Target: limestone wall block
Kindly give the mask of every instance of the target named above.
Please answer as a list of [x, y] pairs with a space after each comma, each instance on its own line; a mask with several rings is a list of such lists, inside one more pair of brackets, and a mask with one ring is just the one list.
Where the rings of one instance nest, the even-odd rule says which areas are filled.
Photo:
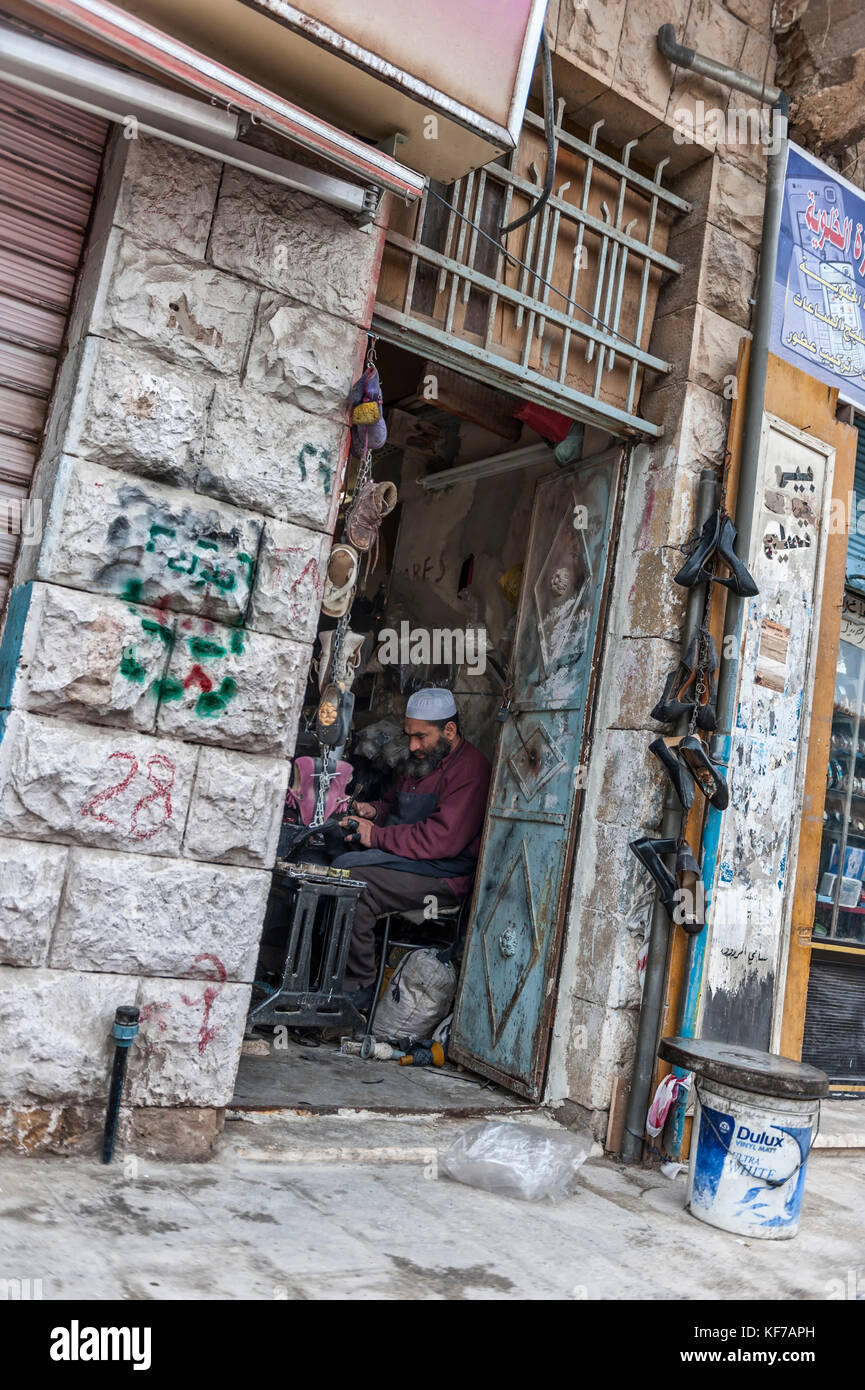
[[166, 668], [173, 639], [174, 614], [56, 585], [36, 583], [33, 587], [11, 705], [38, 713], [152, 732], [155, 727], [159, 687]]
[[264, 529], [250, 611], [249, 624], [255, 630], [310, 643], [315, 640], [331, 537], [287, 523], [267, 520]]
[[66, 452], [114, 467], [153, 477], [181, 487], [193, 485], [202, 456], [207, 408], [214, 389], [214, 378], [199, 371], [173, 366], [146, 349], [92, 337], [86, 340], [78, 382], [64, 443]]
[[48, 959], [53, 968], [200, 979], [202, 964], [217, 971], [223, 979], [252, 981], [270, 884], [270, 875], [259, 870], [206, 864], [187, 859], [148, 858], [99, 850], [72, 849], [62, 905]]
[[78, 973], [58, 970], [0, 967], [0, 1036], [7, 1040], [0, 1076], [0, 1103], [106, 1102], [114, 1047], [110, 1032], [117, 1006], [135, 1004], [140, 982], [134, 977], [116, 974]]
[[362, 370], [365, 334], [354, 325], [305, 305], [294, 303], [273, 292], [265, 291], [262, 295], [246, 368], [245, 383], [261, 391], [272, 394], [310, 413], [329, 415], [344, 425], [348, 413], [347, 400], [351, 386]]
[[230, 629], [193, 618], [179, 619], [176, 640], [163, 685], [156, 728], [162, 734], [246, 751], [287, 757], [293, 746], [311, 653], [311, 647], [248, 630]]
[[275, 860], [290, 765], [284, 760], [207, 747], [201, 750], [187, 823], [183, 853], [195, 859], [272, 869]]
[[164, 140], [140, 135], [129, 143], [123, 178], [113, 220], [115, 224], [140, 237], [189, 257], [204, 259], [223, 165], [219, 162]]
[[195, 746], [123, 731], [115, 731], [14, 711], [9, 715], [0, 748], [0, 835], [130, 851], [139, 855], [179, 855], [198, 752]]
[[0, 964], [37, 967], [45, 964], [50, 939], [59, 906], [69, 850], [55, 845], [39, 845], [16, 839], [0, 838]]
[[122, 341], [149, 345], [168, 359], [225, 373], [239, 372], [251, 330], [260, 290], [210, 266], [196, 264], [128, 233], [112, 232], [113, 274], [94, 312], [93, 332]]
[[129, 1059], [128, 1101], [135, 1106], [166, 1105], [226, 1106], [231, 1099], [251, 992], [249, 985], [224, 982], [219, 968], [213, 962], [201, 961], [201, 980], [144, 979], [140, 989], [141, 1024], [139, 1037]]
[[[204, 460], [198, 475], [197, 488], [278, 518], [329, 532], [333, 528], [341, 478], [348, 451], [349, 437], [347, 424], [299, 409], [290, 402], [220, 381], [216, 387], [209, 416]], [[348, 409], [343, 399], [342, 421], [348, 418]]]
[[96, 464], [65, 457], [61, 462], [38, 565], [38, 578], [74, 588], [113, 594], [134, 603], [143, 603], [237, 623], [245, 618], [260, 536], [261, 519], [192, 492], [141, 479]]
[[309, 195], [260, 178], [236, 168], [226, 167], [214, 221], [209, 256], [214, 264], [330, 314], [368, 326], [376, 274], [377, 240], [374, 228], [361, 229], [347, 215]]

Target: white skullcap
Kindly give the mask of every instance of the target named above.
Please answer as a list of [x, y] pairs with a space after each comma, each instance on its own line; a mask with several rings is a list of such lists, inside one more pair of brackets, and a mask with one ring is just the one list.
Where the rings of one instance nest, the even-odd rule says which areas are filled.
[[433, 687], [417, 691], [409, 697], [406, 707], [406, 717], [432, 722], [453, 717], [458, 713], [453, 695], [449, 689]]

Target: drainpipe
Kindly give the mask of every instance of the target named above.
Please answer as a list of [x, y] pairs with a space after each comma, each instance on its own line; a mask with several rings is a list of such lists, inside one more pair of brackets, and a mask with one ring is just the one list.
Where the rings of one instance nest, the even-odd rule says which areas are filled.
[[[670, 62], [773, 105], [773, 142], [768, 159], [759, 269], [746, 392], [735, 523], [737, 531], [736, 553], [746, 566], [750, 558], [772, 313], [773, 291], [786, 163], [788, 102], [780, 89], [701, 55], [676, 41], [674, 25], [662, 25], [657, 35], [658, 49]], [[640, 1161], [657, 1043], [662, 981], [649, 987], [650, 950], [622, 1155], [625, 1162]], [[726, 777], [731, 749], [731, 730], [736, 704], [744, 609], [743, 601], [728, 590], [717, 702], [717, 725], [709, 751]], [[695, 1034], [711, 908], [711, 890], [714, 879], [723, 813], [709, 806], [704, 831], [703, 877], [706, 890], [706, 929], [688, 943], [686, 978], [677, 1033], [688, 1038]], [[686, 1103], [684, 1094], [676, 1104], [671, 1124], [676, 1140], [675, 1152], [680, 1152]], [[642, 1027], [647, 998], [658, 1001], [656, 1016]]]
[[[624, 1162], [638, 1162], [642, 1156], [645, 1122], [658, 1042], [670, 931], [670, 924], [666, 909], [657, 893], [654, 900], [634, 1063], [623, 1137], [622, 1158]], [[717, 475], [713, 469], [703, 469], [700, 475], [697, 499], [697, 524], [700, 528], [717, 507]], [[672, 784], [668, 783], [661, 830], [661, 838], [677, 840], [682, 833], [683, 811]], [[687, 635], [684, 646], [686, 650], [702, 621], [705, 602], [705, 584], [692, 587], [688, 592], [684, 628]], [[677, 735], [687, 734], [689, 715], [680, 716], [676, 730]]]

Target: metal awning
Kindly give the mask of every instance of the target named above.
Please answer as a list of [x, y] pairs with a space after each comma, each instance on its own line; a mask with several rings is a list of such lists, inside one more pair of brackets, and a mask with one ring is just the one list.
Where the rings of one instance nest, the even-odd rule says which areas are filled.
[[378, 149], [354, 137], [171, 36], [104, 0], [28, 0], [29, 6], [126, 57], [229, 107], [251, 116], [258, 124], [359, 178], [411, 203], [422, 194], [425, 178]]

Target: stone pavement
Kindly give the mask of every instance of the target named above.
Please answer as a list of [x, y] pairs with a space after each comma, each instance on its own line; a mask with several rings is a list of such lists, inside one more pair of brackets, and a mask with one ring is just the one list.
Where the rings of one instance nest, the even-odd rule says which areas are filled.
[[[109, 1169], [92, 1159], [0, 1159], [0, 1279], [41, 1279], [44, 1299], [352, 1299], [422, 1300], [597, 1299], [818, 1299], [865, 1296], [865, 1239], [861, 1213], [865, 1198], [865, 1155], [812, 1155], [800, 1233], [794, 1241], [746, 1241], [700, 1224], [684, 1211], [685, 1175], [670, 1180], [656, 1171], [624, 1168], [598, 1156], [582, 1165], [576, 1195], [556, 1205], [524, 1203], [434, 1177], [432, 1158], [468, 1121], [439, 1114], [391, 1117], [356, 1111], [327, 1115], [273, 1113], [229, 1117], [218, 1157], [211, 1163], [186, 1165], [120, 1157]], [[546, 1127], [555, 1123], [539, 1110], [519, 1120]]]

